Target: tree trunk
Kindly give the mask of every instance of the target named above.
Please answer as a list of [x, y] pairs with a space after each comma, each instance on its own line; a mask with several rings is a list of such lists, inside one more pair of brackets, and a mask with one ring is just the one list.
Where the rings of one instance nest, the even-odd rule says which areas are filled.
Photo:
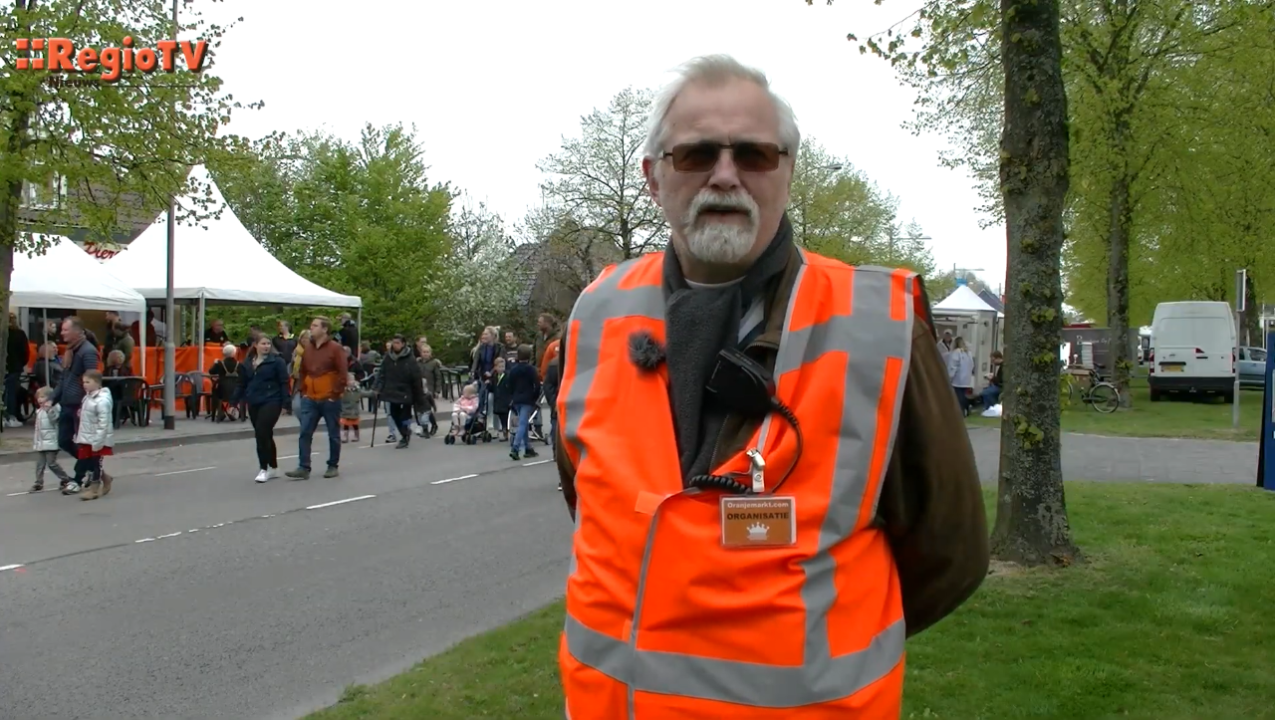
[[620, 232], [622, 256], [623, 260], [629, 260], [635, 256], [632, 239], [632, 232], [628, 218], [622, 214], [619, 220], [619, 228]]
[[[1108, 370], [1120, 394], [1120, 407], [1131, 408], [1130, 376], [1133, 367], [1130, 356], [1129, 337], [1129, 250], [1131, 223], [1131, 182], [1127, 173], [1128, 161], [1121, 161], [1116, 175], [1112, 181], [1109, 198], [1109, 242], [1107, 323], [1111, 333], [1108, 350]], [[1112, 150], [1122, 157], [1127, 150], [1127, 121], [1121, 121], [1118, 125]]]
[[1060, 457], [1059, 352], [1062, 322], [1060, 265], [1063, 240], [1063, 211], [1069, 183], [1067, 107], [1061, 64], [1062, 59], [1058, 0], [1001, 0], [1005, 100], [1001, 152], [1000, 177], [1007, 226], [1006, 391], [1004, 397], [997, 513], [992, 539], [993, 557], [1026, 564], [1069, 563], [1081, 557], [1072, 542], [1065, 502]]
[[[0, 369], [7, 367], [8, 319], [14, 248], [18, 243], [18, 217], [23, 187], [23, 179], [19, 176], [10, 178], [0, 189], [0, 300], [5, 312], [0, 328]], [[16, 92], [6, 100], [0, 119], [9, 126], [4, 129], [8, 137], [4, 150], [11, 159], [19, 157], [30, 128], [31, 111], [24, 109], [28, 99], [22, 92]], [[35, 1], [17, 0], [14, 4], [15, 10], [34, 10]], [[30, 25], [16, 27], [18, 37], [30, 37]], [[13, 409], [5, 408], [5, 415], [13, 415]]]
[[1134, 366], [1131, 361], [1129, 338], [1129, 249], [1132, 221], [1132, 174], [1130, 165], [1131, 137], [1130, 117], [1134, 109], [1133, 85], [1126, 80], [1131, 71], [1131, 37], [1133, 20], [1128, 0], [1115, 0], [1109, 22], [1120, 21], [1103, 72], [1108, 81], [1105, 103], [1109, 109], [1110, 131], [1108, 152], [1112, 175], [1109, 191], [1108, 279], [1107, 323], [1111, 334], [1108, 350], [1108, 370], [1119, 392], [1121, 408], [1131, 407], [1130, 376]]

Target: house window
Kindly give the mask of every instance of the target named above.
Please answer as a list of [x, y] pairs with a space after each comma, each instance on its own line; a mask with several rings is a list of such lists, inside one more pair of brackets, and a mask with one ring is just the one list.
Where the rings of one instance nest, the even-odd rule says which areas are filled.
[[23, 197], [25, 207], [31, 209], [56, 209], [62, 207], [66, 199], [67, 185], [65, 177], [56, 174], [46, 185], [31, 183], [25, 183]]

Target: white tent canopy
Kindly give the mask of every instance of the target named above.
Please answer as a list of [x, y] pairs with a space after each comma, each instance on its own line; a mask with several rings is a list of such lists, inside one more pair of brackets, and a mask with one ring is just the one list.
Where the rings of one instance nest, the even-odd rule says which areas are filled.
[[38, 236], [51, 243], [45, 254], [30, 257], [19, 251], [15, 251], [11, 285], [10, 307], [37, 308], [65, 308], [81, 310], [110, 310], [120, 312], [137, 312], [145, 316], [147, 300], [127, 282], [114, 275], [108, 266], [95, 259], [68, 238], [54, 235]]
[[[203, 214], [220, 212], [220, 216], [197, 222], [191, 221], [179, 222], [175, 229], [174, 298], [178, 300], [204, 300], [214, 302], [352, 308], [361, 308], [361, 298], [336, 293], [316, 285], [297, 274], [271, 255], [248, 231], [230, 209], [203, 165], [192, 168], [191, 177], [210, 187], [211, 196], [198, 205], [193, 197], [179, 198], [179, 217], [197, 208]], [[167, 257], [167, 216], [162, 216], [122, 251], [105, 263], [106, 267], [148, 299], [161, 300], [166, 297]]]
[[984, 312], [997, 313], [996, 309], [992, 307], [967, 285], [959, 285], [956, 290], [943, 300], [935, 305], [932, 310], [942, 312]]

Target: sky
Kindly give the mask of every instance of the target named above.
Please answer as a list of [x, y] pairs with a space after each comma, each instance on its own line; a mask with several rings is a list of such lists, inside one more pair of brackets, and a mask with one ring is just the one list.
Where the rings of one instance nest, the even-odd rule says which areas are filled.
[[273, 131], [322, 130], [354, 140], [366, 123], [415, 125], [432, 181], [449, 182], [501, 214], [507, 225], [515, 225], [540, 199], [538, 161], [558, 150], [564, 136], [578, 135], [581, 117], [602, 106], [627, 85], [657, 89], [669, 81], [676, 67], [695, 56], [724, 52], [767, 73], [775, 90], [794, 107], [803, 137], [812, 137], [900, 199], [899, 221], [919, 221], [940, 269], [971, 269], [994, 289], [1005, 282], [1004, 226], [979, 229], [978, 198], [968, 175], [937, 163], [946, 139], [932, 135], [915, 136], [901, 125], [912, 117], [913, 92], [901, 86], [886, 61], [860, 52], [845, 36], [851, 31], [861, 37], [890, 27], [913, 11], [918, 0], [837, 0], [833, 6], [801, 0], [645, 0], [632, 11], [594, 0], [510, 0], [336, 3], [331, 0], [222, 0], [192, 0], [205, 17], [218, 23], [243, 17], [224, 38], [213, 68], [238, 101], [265, 101], [263, 110], [239, 110], [227, 131], [254, 138]]

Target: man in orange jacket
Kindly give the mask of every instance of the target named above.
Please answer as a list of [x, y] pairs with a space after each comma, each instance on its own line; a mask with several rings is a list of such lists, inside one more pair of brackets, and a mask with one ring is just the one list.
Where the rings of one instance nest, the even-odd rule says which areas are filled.
[[791, 108], [771, 91], [764, 75], [722, 55], [694, 60], [654, 105], [643, 165], [649, 188], [673, 229], [669, 249], [610, 267], [582, 293], [565, 328], [561, 348], [559, 477], [575, 526], [560, 662], [569, 718], [586, 720], [899, 718], [901, 710], [905, 639], [949, 614], [978, 588], [988, 566], [987, 530], [977, 470], [936, 344], [921, 278], [906, 270], [849, 266], [797, 248], [785, 213], [800, 136]]

